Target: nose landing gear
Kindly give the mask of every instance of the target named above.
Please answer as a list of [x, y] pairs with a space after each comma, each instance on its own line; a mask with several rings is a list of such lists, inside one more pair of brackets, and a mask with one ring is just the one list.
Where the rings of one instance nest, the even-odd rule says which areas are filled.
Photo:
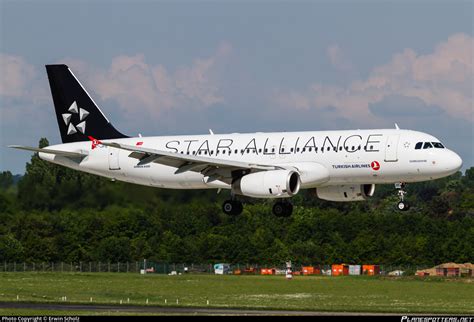
[[404, 196], [405, 196], [407, 192], [404, 190], [403, 190], [405, 186], [405, 183], [395, 183], [395, 187], [398, 191], [399, 202], [397, 205], [397, 209], [400, 211], [406, 211], [410, 208], [409, 204], [404, 201]]

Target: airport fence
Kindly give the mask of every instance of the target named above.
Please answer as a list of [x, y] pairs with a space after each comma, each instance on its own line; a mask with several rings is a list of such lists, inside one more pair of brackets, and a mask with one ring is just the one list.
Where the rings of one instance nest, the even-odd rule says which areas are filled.
[[[190, 273], [193, 274], [215, 274], [214, 263], [194, 264], [137, 261], [133, 262], [41, 262], [37, 263], [21, 262], [4, 262], [0, 266], [0, 272], [57, 272], [66, 273], [70, 272], [95, 273], [145, 273], [170, 274], [174, 275]], [[271, 270], [273, 274], [285, 274], [286, 268], [284, 264], [280, 265], [256, 264], [233, 264], [228, 265], [226, 273], [244, 275], [261, 274], [263, 269]], [[427, 266], [398, 266], [380, 265], [380, 273], [377, 275], [393, 275], [392, 272], [403, 272], [403, 275], [413, 275], [418, 270], [427, 268]], [[298, 274], [303, 274], [303, 266], [311, 266], [317, 268], [318, 275], [332, 275], [332, 265], [298, 265], [293, 265], [292, 270]]]
[[147, 263], [146, 262], [135, 262], [50, 262], [31, 263], [23, 262], [12, 262], [14, 263], [5, 262], [0, 267], [0, 272], [67, 272], [112, 273], [139, 273], [144, 270], [148, 273], [155, 273], [168, 274], [175, 272], [214, 273], [214, 269], [212, 264], [196, 265], [177, 264], [171, 263]]

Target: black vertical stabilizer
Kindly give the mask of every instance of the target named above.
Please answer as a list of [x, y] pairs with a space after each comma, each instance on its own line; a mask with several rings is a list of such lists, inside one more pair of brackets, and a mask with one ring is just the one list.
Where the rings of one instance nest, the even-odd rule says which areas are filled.
[[47, 72], [59, 127], [63, 144], [64, 143], [83, 141], [88, 141], [90, 136], [99, 139], [108, 139], [125, 138], [127, 137], [115, 129], [109, 121], [104, 115], [71, 71], [66, 65], [46, 65]]

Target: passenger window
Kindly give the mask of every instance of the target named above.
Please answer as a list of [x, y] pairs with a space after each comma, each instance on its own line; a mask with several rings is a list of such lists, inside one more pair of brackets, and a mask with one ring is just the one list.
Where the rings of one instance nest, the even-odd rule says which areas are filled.
[[432, 144], [429, 142], [425, 142], [423, 148], [424, 149], [426, 149], [433, 148]]
[[436, 148], [441, 148], [441, 149], [445, 147], [440, 143], [438, 142], [432, 142], [433, 146]]
[[415, 149], [417, 150], [422, 148], [423, 142], [418, 142], [417, 144], [416, 142]]

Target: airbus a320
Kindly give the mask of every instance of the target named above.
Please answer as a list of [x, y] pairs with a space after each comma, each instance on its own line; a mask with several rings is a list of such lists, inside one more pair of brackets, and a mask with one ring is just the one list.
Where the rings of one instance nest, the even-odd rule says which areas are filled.
[[425, 133], [397, 128], [391, 129], [357, 130], [230, 134], [184, 135], [179, 136], [129, 137], [116, 130], [69, 68], [65, 65], [46, 65], [47, 71], [58, 124], [63, 144], [39, 148], [14, 145], [9, 147], [37, 152], [41, 159], [77, 170], [121, 181], [162, 188], [181, 189], [230, 189], [230, 198], [223, 203], [223, 211], [230, 215], [239, 215], [244, 208], [238, 196], [275, 199], [273, 213], [278, 216], [290, 216], [294, 208], [289, 200], [303, 189], [312, 189], [319, 198], [339, 202], [358, 201], [365, 200], [373, 196], [376, 184], [395, 184], [399, 195], [398, 210], [405, 211], [410, 207], [404, 199], [406, 183], [431, 180], [451, 175], [461, 168], [462, 160], [456, 153], [448, 149], [435, 137]]

